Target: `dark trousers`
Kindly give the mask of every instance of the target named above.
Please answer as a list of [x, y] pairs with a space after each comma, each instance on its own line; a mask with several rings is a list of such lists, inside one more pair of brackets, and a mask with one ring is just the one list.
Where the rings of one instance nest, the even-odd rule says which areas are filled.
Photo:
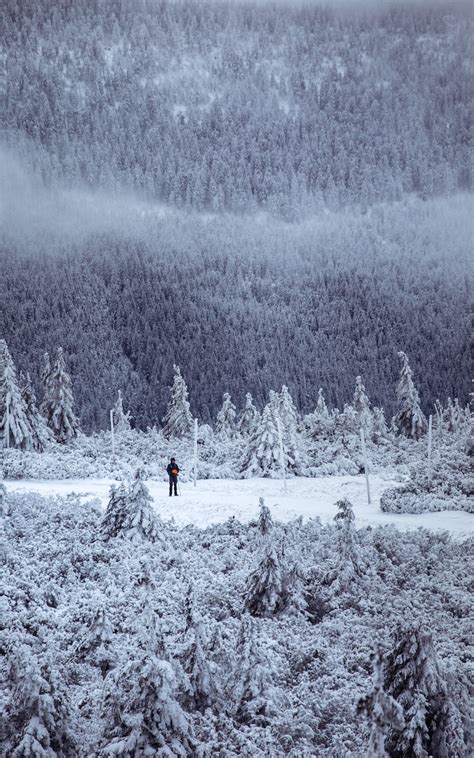
[[178, 495], [177, 488], [177, 477], [175, 476], [170, 476], [169, 479], [169, 496], [172, 496], [173, 492], [173, 486], [174, 488], [174, 495], [176, 496]]

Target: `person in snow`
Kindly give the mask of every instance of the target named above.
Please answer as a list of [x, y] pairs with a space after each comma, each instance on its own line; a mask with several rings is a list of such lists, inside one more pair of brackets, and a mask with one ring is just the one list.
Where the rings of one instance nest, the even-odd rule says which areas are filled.
[[167, 471], [169, 478], [169, 496], [172, 496], [174, 488], [174, 495], [177, 496], [178, 494], [177, 487], [179, 468], [176, 462], [174, 457], [172, 457], [167, 467]]

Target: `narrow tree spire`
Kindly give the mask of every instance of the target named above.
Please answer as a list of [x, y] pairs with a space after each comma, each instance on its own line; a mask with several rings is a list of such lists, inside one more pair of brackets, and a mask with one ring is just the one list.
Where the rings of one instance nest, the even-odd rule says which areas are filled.
[[181, 374], [179, 367], [174, 365], [174, 378], [171, 390], [171, 396], [165, 417], [163, 419], [163, 434], [167, 439], [176, 438], [183, 438], [191, 435], [193, 427], [193, 420], [188, 399], [188, 392], [186, 384]]

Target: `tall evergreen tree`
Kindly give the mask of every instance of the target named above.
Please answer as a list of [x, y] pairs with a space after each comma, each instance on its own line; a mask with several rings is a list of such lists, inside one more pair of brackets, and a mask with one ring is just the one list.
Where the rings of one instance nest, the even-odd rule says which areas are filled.
[[257, 408], [255, 407], [251, 393], [247, 393], [246, 396], [244, 408], [238, 420], [237, 427], [242, 436], [249, 437], [253, 432], [258, 421], [259, 415]]
[[119, 389], [117, 400], [113, 409], [113, 415], [114, 431], [118, 433], [129, 430], [130, 428], [130, 421], [131, 417], [129, 412], [125, 413], [123, 407], [123, 400], [121, 391]]
[[19, 387], [16, 374], [16, 369], [6, 343], [2, 338], [0, 342], [0, 447], [12, 447], [24, 449], [32, 449], [33, 443], [32, 430], [28, 421], [27, 408]]
[[280, 467], [280, 453], [278, 429], [275, 420], [274, 413], [268, 403], [254, 431], [249, 437], [241, 463], [241, 471], [244, 477], [261, 476], [268, 476]]
[[231, 399], [230, 394], [226, 392], [223, 396], [223, 401], [222, 406], [217, 415], [216, 422], [216, 433], [226, 439], [232, 439], [236, 433], [236, 409]]
[[395, 631], [393, 648], [386, 657], [384, 676], [384, 689], [402, 706], [404, 717], [404, 728], [393, 726], [387, 740], [387, 752], [395, 758], [425, 758], [429, 755], [435, 758], [443, 758], [449, 754], [449, 747], [446, 743], [449, 708], [446, 686], [441, 674], [434, 650], [430, 633], [423, 625], [401, 623]]
[[166, 414], [163, 420], [163, 433], [167, 439], [187, 437], [191, 435], [193, 427], [193, 421], [188, 400], [188, 391], [184, 380], [181, 374], [179, 367], [174, 365], [174, 378], [171, 390], [171, 395]]
[[202, 620], [196, 611], [194, 597], [190, 588], [187, 594], [186, 603], [186, 627], [182, 651], [180, 658], [184, 671], [187, 676], [189, 688], [186, 697], [187, 705], [193, 709], [202, 710], [210, 706], [214, 698], [215, 691], [212, 672], [205, 653], [205, 640]]
[[57, 442], [64, 444], [76, 437], [79, 431], [79, 422], [73, 411], [74, 402], [71, 378], [67, 372], [63, 350], [59, 347], [54, 365], [49, 369], [49, 357], [45, 354], [45, 366], [43, 373], [45, 388], [45, 393], [41, 409], [48, 426], [51, 430]]
[[371, 410], [371, 404], [366, 392], [361, 376], [357, 376], [352, 405], [358, 416], [359, 422], [365, 433], [369, 433], [373, 422]]
[[417, 440], [426, 432], [427, 426], [427, 421], [420, 407], [419, 396], [413, 382], [412, 373], [407, 356], [402, 350], [398, 354], [402, 361], [402, 365], [399, 382], [397, 388], [397, 397], [400, 405], [400, 409], [393, 419], [395, 426], [400, 434], [413, 439]]
[[262, 659], [261, 647], [256, 644], [254, 629], [254, 621], [248, 614], [244, 614], [239, 631], [236, 648], [235, 700], [236, 704], [235, 719], [242, 724], [263, 727], [267, 726], [277, 706], [272, 697], [271, 677], [272, 673], [270, 663]]
[[389, 755], [385, 748], [385, 741], [390, 729], [403, 729], [404, 723], [403, 710], [399, 703], [389, 694], [384, 690], [383, 654], [378, 648], [374, 658], [374, 670], [372, 688], [368, 695], [360, 700], [357, 708], [358, 712], [366, 714], [370, 727], [370, 736], [367, 754], [368, 758], [384, 758]]
[[39, 411], [37, 406], [36, 397], [29, 373], [27, 373], [26, 377], [20, 374], [20, 380], [22, 388], [21, 392], [25, 405], [26, 411], [26, 415], [31, 431], [31, 435], [34, 449], [41, 452], [45, 449], [46, 445], [54, 439], [52, 432], [48, 427], [45, 420]]

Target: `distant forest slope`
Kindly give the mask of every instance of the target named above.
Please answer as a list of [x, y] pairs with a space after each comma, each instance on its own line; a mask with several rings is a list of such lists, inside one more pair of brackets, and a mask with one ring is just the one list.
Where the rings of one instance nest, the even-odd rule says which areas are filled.
[[4, 66], [2, 117], [5, 141], [18, 145], [24, 159], [44, 178], [111, 188], [131, 188], [159, 201], [198, 208], [246, 210], [261, 207], [288, 215], [301, 206], [313, 208], [324, 202], [334, 207], [353, 202], [369, 205], [375, 201], [398, 199], [403, 192], [416, 192], [424, 197], [471, 187], [469, 152], [472, 23], [464, 5], [426, 3], [370, 4], [365, 11], [326, 7], [319, 3], [210, 2], [155, 0], [2, 0], [2, 59]]
[[137, 425], [143, 428], [161, 420], [168, 397], [174, 361], [180, 365], [190, 389], [192, 410], [204, 420], [216, 415], [224, 391], [230, 391], [238, 405], [249, 390], [262, 405], [271, 389], [287, 383], [302, 411], [313, 409], [321, 385], [329, 402], [340, 405], [351, 400], [356, 375], [361, 373], [373, 402], [393, 412], [399, 364], [397, 350], [408, 352], [424, 406], [428, 411], [437, 397], [457, 396], [466, 403], [470, 389], [468, 259], [472, 227], [469, 221], [470, 198], [459, 196], [450, 200], [420, 201], [375, 209], [366, 214], [332, 214], [296, 225], [268, 219], [241, 219], [229, 216], [209, 218], [179, 214], [146, 223], [130, 233], [93, 235], [78, 242], [49, 241], [48, 251], [19, 254], [10, 241], [0, 259], [0, 323], [17, 364], [38, 378], [41, 353], [60, 344], [66, 349], [75, 385], [78, 407], [85, 429], [104, 427], [116, 392], [121, 387]]
[[138, 427], [158, 422], [164, 411], [174, 361], [180, 365], [189, 386], [193, 411], [206, 421], [215, 415], [225, 390], [240, 404], [249, 390], [262, 405], [270, 390], [287, 383], [302, 411], [312, 408], [321, 385], [329, 402], [341, 405], [351, 398], [356, 374], [362, 374], [373, 401], [393, 412], [399, 349], [408, 352], [425, 409], [451, 394], [466, 402], [470, 388], [469, 341], [469, 260], [472, 244], [469, 147], [472, 68], [469, 46], [473, 25], [464, 5], [419, 3], [348, 10], [318, 4], [137, 0], [4, 0], [2, 4], [0, 160], [2, 164], [0, 250], [0, 329], [19, 368], [30, 370], [37, 384], [42, 352], [63, 345], [74, 382], [78, 409], [86, 431], [107, 425], [107, 411], [120, 387]]

